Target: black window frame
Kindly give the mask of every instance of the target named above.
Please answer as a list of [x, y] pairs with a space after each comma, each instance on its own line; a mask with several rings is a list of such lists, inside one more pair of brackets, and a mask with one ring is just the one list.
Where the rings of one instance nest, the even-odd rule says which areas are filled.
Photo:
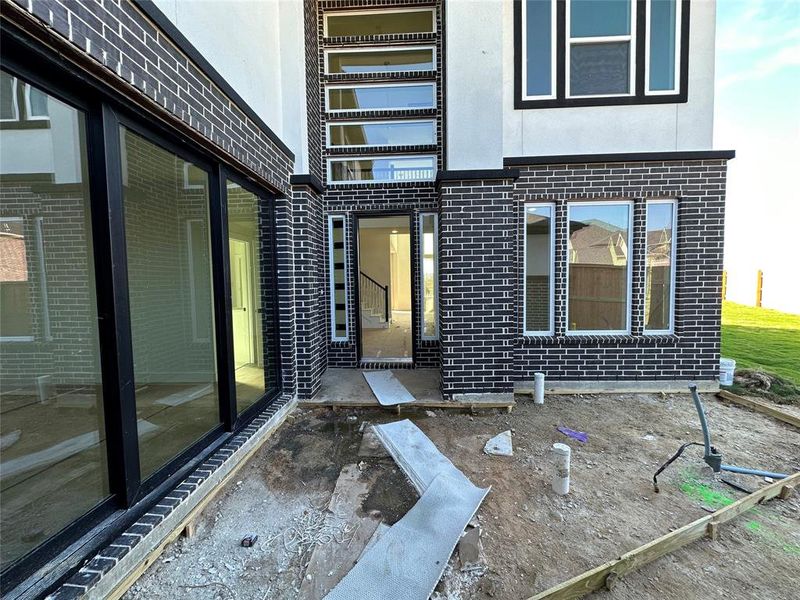
[[[2, 23], [3, 52], [0, 61], [2, 69], [84, 113], [91, 231], [93, 239], [92, 259], [95, 275], [102, 398], [104, 410], [110, 495], [29, 552], [15, 559], [2, 570], [1, 595], [15, 589], [36, 595], [45, 594], [77, 570], [88, 557], [113, 540], [207, 458], [239, 432], [282, 393], [278, 307], [275, 206], [279, 192], [267, 188], [202, 149], [167, 124], [158, 121], [102, 83], [91, 78], [65, 58], [31, 40], [13, 25]], [[140, 476], [127, 278], [120, 134], [121, 125], [160, 147], [196, 164], [209, 173], [209, 224], [211, 240], [213, 307], [215, 318], [215, 350], [219, 395], [220, 423], [144, 480]], [[261, 398], [240, 414], [236, 407], [231, 320], [225, 180], [230, 179], [269, 204], [271, 243], [267, 253], [272, 271], [271, 291], [276, 386], [267, 390]]]
[[514, 0], [514, 109], [526, 109], [609, 106], [686, 103], [688, 99], [689, 43], [690, 27], [690, 0], [681, 0], [681, 9], [679, 62], [676, 66], [677, 71], [678, 93], [646, 94], [646, 29], [648, 0], [630, 0], [636, 3], [636, 22], [635, 51], [634, 73], [635, 89], [632, 95], [597, 97], [566, 97], [567, 24], [566, 19], [566, 3], [570, 0], [553, 0], [556, 16], [556, 38], [553, 42], [553, 50], [556, 54], [555, 59], [556, 72], [555, 77], [555, 98], [533, 99], [523, 99], [522, 76], [524, 58], [522, 54], [522, 40], [526, 33], [523, 29], [522, 14], [522, 4], [526, 0]]

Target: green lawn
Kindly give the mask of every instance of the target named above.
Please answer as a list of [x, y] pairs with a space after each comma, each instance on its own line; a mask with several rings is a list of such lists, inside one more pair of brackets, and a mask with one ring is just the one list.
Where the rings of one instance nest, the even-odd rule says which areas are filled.
[[800, 387], [800, 315], [791, 314], [773, 310], [742, 305], [731, 302], [724, 302], [722, 316], [722, 357], [735, 359], [737, 368], [755, 369], [769, 373], [775, 374]]

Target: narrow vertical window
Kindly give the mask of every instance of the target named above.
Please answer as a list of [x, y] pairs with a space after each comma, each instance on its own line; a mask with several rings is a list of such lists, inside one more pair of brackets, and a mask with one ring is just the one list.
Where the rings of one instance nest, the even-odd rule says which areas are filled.
[[648, 93], [671, 93], [677, 90], [677, 78], [676, 73], [679, 55], [679, 42], [680, 30], [678, 26], [680, 20], [681, 0], [649, 0], [647, 28], [647, 50], [648, 54], [647, 67], [647, 83]]
[[523, 308], [525, 335], [551, 335], [553, 331], [553, 283], [554, 261], [554, 205], [550, 204], [525, 205], [524, 270], [524, 286], [525, 296]]
[[646, 263], [645, 286], [644, 327], [646, 333], [671, 333], [673, 329], [674, 299], [674, 271], [676, 242], [675, 223], [676, 201], [668, 201], [655, 201], [647, 203], [646, 228]]
[[568, 284], [567, 329], [569, 333], [629, 333], [630, 293], [631, 204], [627, 202], [606, 202], [601, 204], [573, 203], [568, 205]]
[[347, 314], [346, 310], [347, 302], [346, 255], [346, 236], [345, 217], [341, 215], [329, 216], [329, 255], [331, 336], [334, 341], [343, 341], [348, 339]]
[[132, 342], [137, 412], [140, 416], [139, 443], [142, 479], [152, 475], [220, 423], [216, 364], [209, 214], [209, 174], [197, 167], [198, 189], [183, 189], [183, 177], [186, 160], [123, 127], [121, 154], [127, 175], [123, 195]]
[[422, 284], [421, 288], [422, 302], [422, 339], [438, 339], [438, 219], [438, 215], [434, 213], [422, 213], [420, 217], [420, 247], [421, 261], [420, 270]]
[[525, 0], [522, 6], [524, 31], [523, 38], [523, 55], [525, 63], [523, 70], [523, 93], [526, 98], [546, 98], [554, 96], [554, 80], [555, 70], [554, 65], [555, 13], [554, 0]]

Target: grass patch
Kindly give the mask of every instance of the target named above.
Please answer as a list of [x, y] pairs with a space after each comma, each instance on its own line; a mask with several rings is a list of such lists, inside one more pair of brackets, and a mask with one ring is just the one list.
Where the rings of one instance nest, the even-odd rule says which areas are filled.
[[[722, 315], [722, 356], [735, 359], [737, 363], [737, 371], [747, 369], [762, 372], [772, 376], [774, 380], [767, 395], [775, 400], [800, 398], [800, 363], [797, 359], [800, 354], [800, 316], [773, 310], [742, 305], [724, 301]], [[734, 386], [731, 390], [735, 393], [752, 393], [758, 390]]]

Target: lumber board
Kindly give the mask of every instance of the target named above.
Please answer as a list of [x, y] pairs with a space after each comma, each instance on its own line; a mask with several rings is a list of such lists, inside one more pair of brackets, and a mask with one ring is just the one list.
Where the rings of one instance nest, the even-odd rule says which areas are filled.
[[370, 490], [370, 482], [361, 480], [361, 474], [357, 464], [344, 465], [341, 471], [328, 505], [328, 511], [336, 518], [344, 517], [344, 520], [354, 526], [352, 537], [344, 543], [332, 542], [315, 547], [306, 569], [306, 574], [302, 581], [298, 597], [299, 600], [321, 600], [355, 565], [365, 547], [382, 520], [373, 514], [359, 514], [361, 505]]
[[[404, 405], [403, 408], [439, 409], [455, 409], [459, 410], [482, 409], [510, 409], [517, 405], [515, 401], [482, 400], [472, 400], [468, 402], [448, 401], [428, 401], [419, 399]], [[349, 399], [335, 400], [325, 399], [319, 400], [312, 399], [299, 401], [298, 406], [302, 408], [331, 407], [376, 408], [396, 408], [394, 407], [384, 407], [378, 403], [376, 399]]]
[[787, 478], [780, 480], [738, 500], [733, 503], [631, 551], [527, 599], [530, 600], [573, 600], [605, 587], [607, 580], [612, 585], [619, 578], [661, 557], [708, 535], [716, 535], [719, 525], [733, 519], [749, 510], [758, 504], [780, 495], [786, 487], [790, 489], [800, 483], [800, 471]]
[[734, 403], [751, 409], [755, 411], [763, 413], [783, 422], [790, 424], [800, 429], [800, 417], [781, 410], [764, 401], [740, 396], [725, 390], [721, 390], [716, 394], [720, 399]]

